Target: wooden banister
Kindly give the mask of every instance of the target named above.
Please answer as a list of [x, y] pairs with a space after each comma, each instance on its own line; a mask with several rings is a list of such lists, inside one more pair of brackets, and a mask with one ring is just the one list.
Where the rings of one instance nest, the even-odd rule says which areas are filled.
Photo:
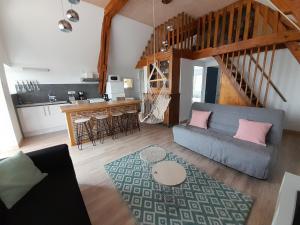
[[[284, 96], [281, 92], [273, 82], [270, 78], [269, 82], [270, 84], [274, 90], [280, 97], [284, 102], [287, 102], [286, 98]], [[261, 66], [258, 64], [257, 63], [258, 67], [258, 68], [262, 73], [265, 78], [268, 79], [268, 74], [267, 76], [266, 72], [263, 71]], [[251, 55], [253, 54], [250, 54], [250, 58], [252, 62], [254, 62], [255, 65], [256, 63], [256, 59]]]

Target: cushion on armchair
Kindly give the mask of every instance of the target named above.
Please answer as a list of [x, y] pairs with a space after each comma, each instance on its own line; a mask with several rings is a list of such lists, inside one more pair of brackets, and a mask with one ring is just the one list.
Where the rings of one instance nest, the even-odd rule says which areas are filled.
[[37, 184], [48, 174], [42, 173], [34, 164], [32, 160], [26, 155], [21, 151], [14, 156], [1, 161], [0, 162], [0, 198], [8, 209], [12, 208], [16, 202], [18, 202], [22, 198]]

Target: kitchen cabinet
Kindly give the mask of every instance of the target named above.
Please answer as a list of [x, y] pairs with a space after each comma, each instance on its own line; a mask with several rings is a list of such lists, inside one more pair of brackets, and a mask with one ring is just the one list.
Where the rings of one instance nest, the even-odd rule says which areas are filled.
[[17, 110], [20, 123], [23, 133], [25, 137], [33, 136], [67, 129], [67, 127], [64, 112], [63, 114], [60, 110], [61, 103], [57, 105], [47, 105], [30, 107], [18, 108]]

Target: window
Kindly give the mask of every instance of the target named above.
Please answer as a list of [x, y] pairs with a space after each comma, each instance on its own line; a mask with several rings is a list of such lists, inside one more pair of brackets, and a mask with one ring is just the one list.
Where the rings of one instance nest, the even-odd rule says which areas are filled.
[[194, 70], [193, 85], [193, 93], [192, 102], [201, 102], [202, 98], [202, 94], [203, 78], [203, 67], [199, 66], [194, 66]]

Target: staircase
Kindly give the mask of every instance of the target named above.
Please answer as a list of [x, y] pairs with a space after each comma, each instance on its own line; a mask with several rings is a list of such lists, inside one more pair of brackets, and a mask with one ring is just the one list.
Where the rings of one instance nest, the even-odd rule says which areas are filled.
[[[283, 95], [272, 81], [272, 68], [276, 49], [287, 47], [298, 61], [300, 64], [300, 32], [283, 16], [278, 12], [254, 0], [240, 0], [222, 9], [197, 18], [193, 18], [185, 13], [181, 13], [155, 28], [155, 35], [152, 34], [136, 67], [141, 68], [153, 60], [153, 55], [165, 55], [170, 54], [174, 49], [181, 57], [194, 60], [209, 57], [214, 57], [219, 63], [223, 73], [230, 78], [232, 84], [246, 102], [250, 105], [260, 107], [266, 106], [270, 88], [273, 88], [283, 101], [287, 102]], [[296, 15], [298, 11], [294, 10], [292, 15]], [[292, 0], [283, 0], [286, 2], [292, 2]], [[154, 36], [156, 45], [153, 48], [154, 40]], [[281, 2], [278, 0], [271, 0], [274, 2]]]
[[228, 77], [235, 88], [239, 93], [242, 98], [251, 106], [262, 107], [266, 107], [270, 87], [272, 87], [282, 100], [282, 101], [286, 102], [286, 100], [282, 94], [276, 86], [271, 80], [272, 70], [275, 55], [276, 47], [275, 45], [269, 46], [249, 49], [246, 50], [228, 53], [217, 56], [215, 56], [216, 61], [218, 62], [224, 75]]

